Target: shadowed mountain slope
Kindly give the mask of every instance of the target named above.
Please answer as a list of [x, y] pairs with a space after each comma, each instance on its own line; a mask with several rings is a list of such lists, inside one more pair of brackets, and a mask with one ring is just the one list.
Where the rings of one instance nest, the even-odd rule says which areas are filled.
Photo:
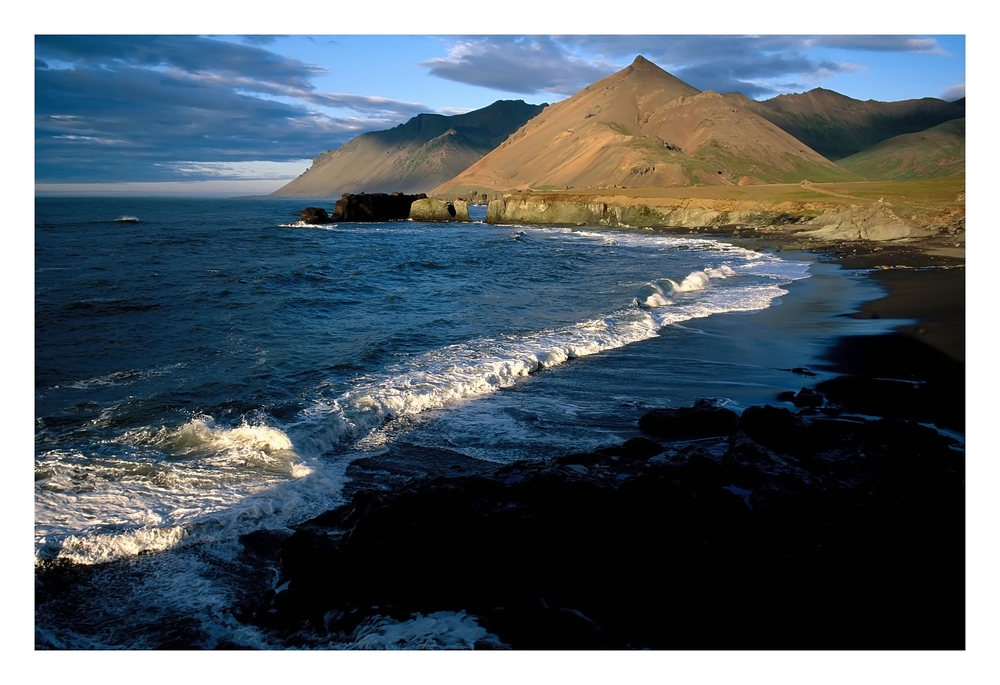
[[884, 141], [874, 147], [841, 160], [840, 165], [870, 180], [915, 180], [965, 174], [965, 118], [949, 121], [920, 132], [901, 135]]
[[965, 117], [965, 99], [949, 102], [934, 98], [925, 98], [892, 102], [860, 101], [823, 88], [817, 88], [807, 92], [784, 95], [758, 102], [737, 93], [726, 95], [732, 101], [773, 123], [829, 159], [838, 160], [870, 148], [883, 141], [899, 135], [919, 132], [944, 122]]
[[854, 175], [829, 161], [770, 122], [717, 93], [697, 90], [640, 56], [630, 66], [581, 90], [570, 98], [550, 106], [510, 136], [503, 144], [454, 178], [430, 191], [434, 193], [468, 192], [472, 190], [545, 189], [624, 186], [629, 187], [712, 185], [739, 185], [780, 182], [854, 180]]
[[455, 116], [421, 114], [392, 129], [361, 134], [336, 150], [326, 151], [315, 158], [311, 167], [295, 180], [275, 192], [274, 196], [319, 197], [336, 196], [348, 192], [424, 192], [464, 170], [502, 142], [514, 131], [541, 111], [547, 105], [530, 105], [520, 100], [508, 101], [500, 100], [482, 109]]

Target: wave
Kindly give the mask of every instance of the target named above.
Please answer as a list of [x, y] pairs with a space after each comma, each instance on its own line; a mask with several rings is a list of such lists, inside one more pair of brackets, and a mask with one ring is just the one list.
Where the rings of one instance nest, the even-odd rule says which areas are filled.
[[674, 301], [670, 296], [677, 293], [690, 293], [708, 288], [712, 279], [723, 279], [736, 275], [736, 271], [726, 264], [716, 268], [707, 267], [703, 270], [693, 271], [679, 282], [667, 278], [660, 281], [647, 284], [646, 288], [645, 297], [640, 300], [642, 306], [650, 309], [673, 305]]
[[[723, 290], [678, 304], [671, 295], [706, 290], [712, 280], [727, 279], [740, 273], [729, 265], [723, 265], [696, 270], [678, 282], [668, 279], [646, 285], [646, 291], [627, 306], [602, 317], [547, 331], [475, 340], [428, 352], [411, 359], [396, 373], [360, 383], [336, 398], [316, 400], [287, 430], [300, 454], [315, 457], [345, 443], [365, 439], [401, 417], [411, 417], [503, 389], [537, 372], [579, 358], [653, 338], [666, 325], [723, 312], [752, 311], [766, 308], [773, 299], [787, 293], [778, 284], [766, 283]], [[782, 276], [781, 283], [806, 276], [802, 267], [797, 276], [787, 270]]]
[[83, 564], [96, 564], [148, 552], [161, 551], [211, 537], [228, 536], [256, 529], [265, 517], [275, 527], [321, 512], [341, 495], [346, 465], [311, 462], [300, 458], [287, 434], [280, 428], [264, 425], [217, 426], [210, 417], [196, 417], [175, 428], [145, 427], [129, 430], [111, 445], [114, 456], [68, 454], [55, 451], [41, 454], [36, 469], [35, 515], [36, 559], [61, 558]]
[[299, 220], [294, 222], [285, 224], [278, 224], [279, 227], [284, 228], [316, 228], [328, 230], [332, 229], [333, 225], [331, 224], [312, 224]]

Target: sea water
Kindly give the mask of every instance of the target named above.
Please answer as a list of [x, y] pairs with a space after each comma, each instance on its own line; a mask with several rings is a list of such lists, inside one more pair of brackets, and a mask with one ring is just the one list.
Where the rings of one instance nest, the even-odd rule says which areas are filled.
[[[40, 565], [56, 560], [93, 568], [72, 599], [43, 602], [36, 607], [36, 645], [59, 648], [141, 648], [169, 646], [181, 630], [185, 646], [283, 647], [279, 641], [233, 619], [232, 604], [251, 585], [277, 582], [277, 569], [244, 569], [239, 535], [261, 529], [284, 530], [343, 502], [352, 462], [390, 453], [410, 460], [408, 471], [419, 474], [426, 450], [442, 450], [485, 462], [540, 459], [621, 442], [637, 434], [635, 419], [650, 406], [677, 406], [707, 396], [737, 409], [774, 397], [792, 366], [812, 361], [844, 299], [830, 296], [830, 313], [812, 305], [788, 336], [749, 325], [748, 313], [772, 309], [796, 282], [829, 274], [812, 261], [753, 251], [712, 238], [647, 231], [484, 224], [484, 208], [473, 208], [474, 224], [396, 222], [304, 225], [296, 220], [304, 200], [38, 198], [35, 222], [35, 556]], [[486, 633], [470, 615], [448, 613], [366, 624], [349, 641], [317, 647], [469, 646]]]

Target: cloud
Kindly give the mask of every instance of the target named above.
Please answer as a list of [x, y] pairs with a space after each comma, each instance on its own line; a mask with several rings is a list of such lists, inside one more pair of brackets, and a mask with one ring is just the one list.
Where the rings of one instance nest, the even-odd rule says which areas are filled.
[[458, 82], [520, 94], [550, 93], [569, 96], [587, 85], [624, 67], [639, 53], [698, 89], [725, 92], [739, 91], [753, 98], [781, 93], [780, 84], [817, 82], [834, 74], [857, 69], [856, 65], [809, 56], [808, 51], [819, 45], [849, 48], [856, 37], [857, 49], [927, 51], [937, 48], [935, 39], [887, 36], [833, 37], [783, 36], [738, 36], [706, 35], [700, 36], [585, 35], [532, 37], [500, 36], [456, 39], [446, 56], [423, 62], [432, 75]]
[[[816, 56], [810, 53], [817, 48], [838, 48], [847, 50], [912, 52], [939, 54], [943, 52], [935, 39], [916, 36], [763, 36], [704, 35], [686, 36], [662, 35], [583, 35], [549, 37], [555, 46], [549, 51], [553, 56], [563, 55], [568, 64], [574, 60], [596, 65], [616, 65], [608, 73], [629, 64], [637, 54], [641, 54], [666, 70], [699, 89], [723, 92], [739, 91], [752, 98], [787, 92], [787, 84], [797, 84], [804, 89], [834, 75], [859, 69], [858, 65]], [[486, 85], [486, 78], [477, 76], [475, 65], [488, 74], [488, 66], [467, 64], [463, 72], [466, 81]], [[547, 67], [556, 73], [566, 69], [566, 65], [553, 64]], [[544, 76], [535, 74], [534, 81], [544, 81]], [[519, 64], [517, 69], [524, 69], [531, 65]]]
[[965, 97], [966, 96], [964, 83], [950, 86], [941, 96], [941, 99], [948, 101], [954, 101]]
[[[839, 72], [854, 70], [854, 65], [836, 63], [826, 60], [811, 60], [798, 53], [773, 53], [761, 55], [755, 59], [742, 59], [734, 60], [726, 57], [676, 69], [672, 72], [679, 78], [702, 90], [713, 90], [717, 92], [740, 92], [749, 97], [772, 95], [788, 89], [788, 83], [783, 80], [790, 76], [806, 81], [815, 81]], [[780, 87], [775, 81], [782, 80]]]
[[298, 176], [311, 165], [312, 159], [300, 159], [282, 162], [256, 160], [241, 162], [206, 162], [182, 161], [157, 165], [171, 167], [172, 171], [184, 177], [195, 178], [203, 178], [208, 177], [220, 180], [290, 180]]
[[804, 39], [811, 46], [816, 46], [854, 50], [882, 52], [899, 52], [929, 54], [945, 54], [944, 50], [938, 45], [936, 39], [924, 37], [895, 35], [854, 35], [852, 36], [821, 36]]
[[528, 95], [543, 92], [570, 95], [617, 70], [617, 65], [601, 60], [589, 60], [577, 57], [573, 53], [550, 36], [534, 37], [497, 37], [458, 40], [448, 51], [448, 57], [433, 59], [423, 63], [434, 76], [457, 82], [513, 93]]
[[114, 69], [126, 66], [152, 68], [172, 67], [184, 72], [228, 74], [309, 89], [311, 79], [327, 72], [324, 68], [281, 56], [259, 47], [196, 36], [100, 36], [86, 35], [46, 36], [42, 35], [35, 38], [36, 57], [57, 59], [78, 66], [99, 67]]
[[253, 45], [266, 45], [274, 43], [279, 36], [273, 35], [245, 35], [241, 38], [245, 43]]
[[223, 166], [185, 166], [180, 162], [228, 164], [267, 160], [279, 163], [310, 158], [322, 151], [339, 146], [362, 132], [389, 128], [429, 109], [422, 104], [376, 97], [317, 91], [311, 80], [326, 70], [252, 46], [210, 38], [175, 36], [36, 36], [35, 127], [36, 182], [106, 181], [154, 181], [187, 178], [200, 174], [206, 179], [225, 175]]

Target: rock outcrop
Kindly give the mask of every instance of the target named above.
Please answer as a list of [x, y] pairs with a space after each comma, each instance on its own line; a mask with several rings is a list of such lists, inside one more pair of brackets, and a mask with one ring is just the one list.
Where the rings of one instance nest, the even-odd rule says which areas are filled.
[[598, 197], [592, 199], [560, 198], [555, 196], [530, 193], [517, 193], [489, 202], [486, 223], [529, 223], [620, 227], [626, 228], [677, 227], [693, 228], [742, 225], [762, 227], [795, 223], [805, 219], [805, 215], [790, 212], [791, 204], [769, 206], [758, 203], [718, 202], [709, 201], [697, 202], [685, 199], [657, 204], [634, 201], [620, 203]]
[[[474, 474], [420, 478], [388, 491], [361, 490], [346, 504], [300, 526], [280, 547], [281, 578], [276, 591], [243, 608], [240, 617], [295, 644], [345, 639], [365, 620], [388, 615], [398, 620], [439, 611], [466, 612], [492, 635], [476, 648], [553, 649], [962, 649], [964, 644], [964, 457], [952, 439], [912, 421], [830, 418], [766, 406], [749, 408], [718, 437], [664, 445], [646, 438], [546, 462], [519, 462]], [[674, 414], [693, 416], [707, 409], [694, 407]], [[719, 434], [715, 420], [707, 433]]]
[[345, 193], [337, 202], [330, 217], [330, 222], [376, 222], [408, 219], [412, 202], [427, 197], [422, 193], [414, 195], [398, 193], [387, 194], [383, 193]]
[[895, 240], [905, 238], [925, 237], [933, 234], [932, 231], [916, 227], [895, 214], [889, 206], [880, 201], [870, 205], [858, 205], [847, 207], [838, 211], [829, 211], [807, 222], [809, 229], [801, 233], [800, 236], [828, 240]]
[[884, 201], [866, 202], [859, 197], [857, 202], [844, 203], [855, 199], [828, 193], [829, 198], [805, 201], [777, 201], [683, 197], [649, 197], [604, 191], [592, 193], [552, 193], [518, 192], [508, 194], [489, 203], [485, 222], [499, 224], [515, 223], [628, 228], [682, 228], [749, 237], [754, 232], [768, 236], [794, 239], [804, 244], [921, 239], [943, 233], [960, 233], [964, 228], [964, 201], [944, 205], [930, 213], [922, 210], [903, 213]]
[[467, 222], [471, 221], [468, 210], [468, 203], [461, 200], [449, 201], [436, 198], [423, 198], [413, 202], [410, 208], [409, 218], [415, 221], [432, 222], [445, 222], [460, 221]]
[[307, 207], [301, 211], [299, 221], [306, 224], [315, 225], [330, 224], [332, 220], [325, 209], [317, 207]]

